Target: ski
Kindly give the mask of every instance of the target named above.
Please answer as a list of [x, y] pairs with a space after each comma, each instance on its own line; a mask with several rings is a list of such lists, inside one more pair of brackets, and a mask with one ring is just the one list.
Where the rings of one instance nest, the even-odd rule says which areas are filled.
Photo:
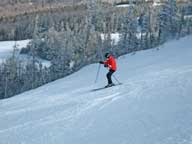
[[98, 88], [95, 89], [92, 89], [91, 92], [97, 91], [101, 90], [106, 89], [117, 86], [122, 85], [122, 83], [118, 83], [120, 84], [116, 84], [111, 86], [105, 87], [107, 86]]

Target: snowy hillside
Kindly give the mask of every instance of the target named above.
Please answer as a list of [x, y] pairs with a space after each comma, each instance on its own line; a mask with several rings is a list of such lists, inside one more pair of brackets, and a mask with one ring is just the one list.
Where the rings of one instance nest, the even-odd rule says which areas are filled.
[[13, 41], [10, 41], [0, 42], [0, 62], [4, 61], [5, 59], [11, 56], [12, 56], [13, 52], [14, 46], [16, 46], [18, 50], [19, 50], [27, 46], [27, 44], [31, 41], [29, 40], [24, 40], [22, 41], [17, 42]]
[[[29, 58], [29, 56], [24, 54], [19, 54], [21, 49], [27, 47], [27, 46], [31, 40], [24, 40], [20, 41], [16, 41], [18, 42], [12, 41], [6, 41], [0, 42], [0, 63], [4, 62], [7, 58], [10, 58], [13, 54], [14, 47], [16, 46], [17, 51], [16, 56], [17, 54], [17, 58], [19, 58], [23, 60], [25, 63]], [[45, 60], [38, 58], [38, 59], [42, 64], [43, 66], [48, 67], [51, 65], [50, 62], [50, 61]]]
[[134, 55], [129, 55], [123, 56], [118, 59], [118, 72], [115, 74], [118, 79], [123, 82], [123, 85], [113, 87], [95, 92], [91, 92], [92, 89], [104, 86], [106, 83], [105, 77], [106, 69], [102, 68], [99, 76], [98, 83], [94, 84], [95, 77], [97, 72], [98, 64], [89, 65], [78, 72], [65, 78], [48, 84], [35, 90], [30, 91], [6, 100], [0, 101], [0, 143], [3, 144], [191, 144], [192, 142], [192, 59], [192, 36], [188, 36], [177, 41], [173, 41], [163, 45], [159, 50], [155, 49], [138, 52]]

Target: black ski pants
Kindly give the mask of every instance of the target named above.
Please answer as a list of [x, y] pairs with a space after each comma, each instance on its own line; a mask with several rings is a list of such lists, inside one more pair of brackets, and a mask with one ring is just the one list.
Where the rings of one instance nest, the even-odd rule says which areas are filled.
[[112, 78], [111, 78], [113, 73], [116, 71], [110, 69], [106, 76], [107, 76], [108, 84], [112, 84], [113, 82], [112, 83]]

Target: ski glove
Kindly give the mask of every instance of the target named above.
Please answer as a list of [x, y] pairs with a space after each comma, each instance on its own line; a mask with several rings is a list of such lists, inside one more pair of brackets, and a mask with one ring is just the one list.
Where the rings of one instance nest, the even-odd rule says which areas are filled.
[[102, 61], [98, 62], [101, 64], [104, 64], [104, 62]]

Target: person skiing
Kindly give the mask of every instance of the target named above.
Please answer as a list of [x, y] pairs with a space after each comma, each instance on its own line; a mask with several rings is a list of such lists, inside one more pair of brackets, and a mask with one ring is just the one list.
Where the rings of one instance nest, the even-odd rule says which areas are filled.
[[112, 82], [112, 78], [111, 78], [113, 73], [117, 70], [116, 60], [115, 59], [110, 53], [106, 53], [105, 56], [106, 60], [105, 61], [101, 61], [98, 63], [103, 64], [104, 64], [104, 67], [108, 67], [109, 69], [109, 71], [106, 76], [108, 81], [108, 85], [104, 87], [110, 87], [116, 85]]

